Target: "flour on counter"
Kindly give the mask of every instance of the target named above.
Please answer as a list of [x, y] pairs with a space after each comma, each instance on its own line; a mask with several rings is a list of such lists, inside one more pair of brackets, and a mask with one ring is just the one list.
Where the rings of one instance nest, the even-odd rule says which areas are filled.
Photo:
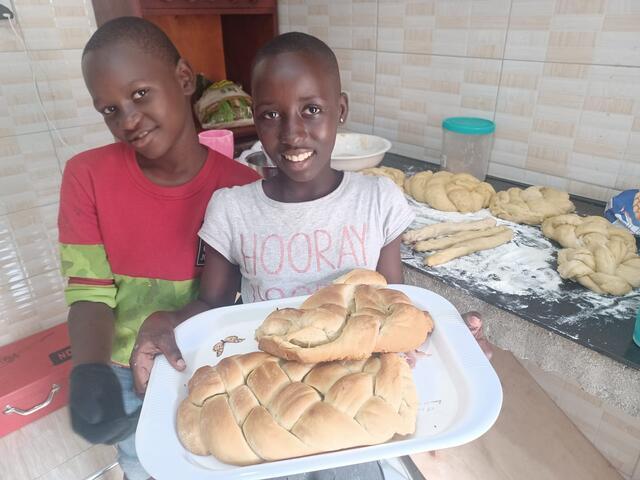
[[[555, 249], [551, 243], [541, 235], [540, 231], [533, 227], [498, 220], [499, 224], [508, 225], [514, 232], [514, 240], [491, 250], [486, 250], [462, 257], [436, 267], [427, 267], [432, 274], [439, 277], [438, 272], [445, 272], [465, 278], [487, 288], [506, 294], [517, 295], [530, 295], [533, 290], [558, 290], [562, 280], [553, 266]], [[430, 224], [441, 222], [459, 222], [480, 220], [491, 216], [487, 209], [471, 214], [438, 211], [412, 200], [411, 203], [417, 218], [410, 228], [414, 229]], [[422, 254], [412, 253], [412, 257], [419, 256], [422, 264]]]
[[[455, 259], [445, 264], [433, 267], [423, 265], [424, 253], [415, 252], [407, 245], [402, 246], [403, 261], [441, 280], [448, 285], [458, 287], [506, 310], [541, 321], [551, 328], [555, 325], [569, 325], [588, 319], [600, 321], [603, 325], [623, 315], [632, 314], [640, 301], [640, 293], [631, 293], [623, 297], [615, 297], [597, 294], [574, 282], [562, 279], [556, 269], [556, 256], [558, 248], [542, 235], [540, 228], [497, 219], [498, 224], [510, 227], [515, 233], [512, 241], [499, 247]], [[410, 229], [417, 229], [429, 224], [444, 222], [476, 221], [492, 216], [487, 209], [470, 214], [437, 211], [408, 197], [408, 201], [417, 216]]]

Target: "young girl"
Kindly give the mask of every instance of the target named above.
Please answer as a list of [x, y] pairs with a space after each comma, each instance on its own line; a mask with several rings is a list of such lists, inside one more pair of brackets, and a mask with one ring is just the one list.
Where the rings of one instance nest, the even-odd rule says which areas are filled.
[[[280, 169], [275, 177], [241, 187], [216, 192], [212, 197], [199, 235], [207, 245], [205, 266], [201, 279], [199, 301], [178, 312], [165, 312], [165, 318], [155, 327], [149, 322], [141, 328], [131, 361], [138, 390], [144, 391], [153, 356], [161, 351], [167, 355], [180, 356], [168, 325], [176, 325], [196, 312], [234, 303], [237, 291], [241, 291], [243, 303], [310, 294], [353, 268], [377, 269], [391, 283], [401, 283], [400, 235], [410, 225], [414, 216], [402, 193], [389, 179], [333, 170], [330, 163], [338, 126], [345, 121], [348, 111], [347, 97], [342, 93], [336, 57], [326, 44], [311, 36], [300, 33], [288, 33], [275, 38], [261, 49], [255, 60], [252, 75], [252, 90], [256, 128], [266, 154]], [[306, 478], [384, 478], [377, 462], [336, 470], [307, 474]]]
[[[201, 278], [199, 299], [180, 311], [158, 313], [148, 319], [140, 330], [131, 361], [137, 391], [142, 394], [145, 390], [154, 356], [162, 352], [177, 369], [185, 369], [173, 335], [173, 327], [195, 314], [208, 309], [233, 304], [239, 290], [245, 303], [310, 294], [346, 272], [356, 268], [376, 269], [391, 283], [403, 283], [400, 255], [400, 235], [411, 223], [414, 216], [402, 193], [390, 179], [334, 170], [330, 163], [338, 126], [346, 120], [348, 109], [347, 97], [342, 93], [336, 57], [327, 45], [314, 37], [301, 33], [293, 32], [278, 36], [260, 50], [254, 62], [252, 77], [252, 90], [256, 128], [266, 154], [279, 167], [279, 173], [271, 178], [243, 186], [219, 190], [213, 194], [199, 235], [206, 244], [206, 262]], [[302, 477], [309, 480], [326, 478], [377, 479], [384, 478], [380, 464], [374, 462], [335, 470], [309, 473]]]
[[[245, 303], [309, 294], [351, 269], [360, 267], [379, 270], [390, 283], [401, 283], [400, 235], [412, 221], [413, 213], [399, 189], [388, 179], [334, 170], [329, 163], [338, 125], [346, 119], [348, 109], [347, 98], [341, 92], [337, 61], [329, 48], [316, 38], [300, 33], [290, 33], [278, 37], [261, 51], [255, 62], [252, 85], [255, 124], [265, 152], [279, 168], [279, 174], [267, 180], [238, 188], [226, 189], [213, 196], [199, 234], [209, 247], [205, 270], [228, 280], [240, 278], [242, 298]], [[219, 282], [207, 283], [212, 277], [204, 275], [200, 298], [209, 304], [230, 303], [238, 283], [230, 282], [231, 290], [219, 288]]]

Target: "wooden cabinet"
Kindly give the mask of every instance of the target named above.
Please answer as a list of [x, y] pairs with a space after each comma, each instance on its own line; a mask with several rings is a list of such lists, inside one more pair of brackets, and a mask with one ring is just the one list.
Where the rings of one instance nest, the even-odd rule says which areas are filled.
[[[251, 63], [258, 49], [278, 33], [277, 0], [92, 0], [98, 26], [113, 18], [121, 16], [139, 16], [149, 20], [164, 30], [178, 48], [182, 56], [186, 58], [197, 72], [214, 81], [226, 78], [241, 84], [246, 91], [250, 93], [250, 73]], [[255, 129], [243, 127], [234, 131], [237, 140], [255, 137]]]

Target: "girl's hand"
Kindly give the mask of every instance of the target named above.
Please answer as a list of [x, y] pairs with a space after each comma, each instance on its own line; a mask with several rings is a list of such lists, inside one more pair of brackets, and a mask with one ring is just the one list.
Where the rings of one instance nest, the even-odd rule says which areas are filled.
[[145, 320], [139, 330], [130, 360], [130, 366], [132, 371], [135, 391], [138, 395], [143, 396], [146, 390], [155, 356], [164, 354], [171, 366], [179, 371], [185, 370], [186, 366], [175, 340], [174, 327], [178, 322], [173, 312], [158, 311], [152, 314]]
[[[487, 358], [491, 359], [493, 352], [492, 346], [484, 336], [482, 328], [482, 317], [480, 313], [476, 311], [471, 311], [462, 315], [463, 320], [478, 343]], [[410, 352], [404, 352], [400, 354], [407, 362], [411, 368], [414, 368], [418, 360], [422, 357], [426, 356], [427, 354], [419, 350], [415, 350]]]
[[462, 315], [462, 318], [481, 348], [487, 358], [491, 359], [493, 352], [492, 346], [484, 336], [482, 325], [482, 318], [480, 313], [476, 311], [471, 311]]
[[415, 368], [417, 361], [421, 358], [427, 356], [426, 353], [416, 349], [417, 350], [406, 352], [402, 352], [400, 355], [402, 356], [412, 369]]

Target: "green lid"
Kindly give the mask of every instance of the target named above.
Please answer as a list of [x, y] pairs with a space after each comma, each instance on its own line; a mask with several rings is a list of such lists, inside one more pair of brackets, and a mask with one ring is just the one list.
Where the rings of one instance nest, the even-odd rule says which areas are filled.
[[443, 120], [442, 127], [445, 129], [456, 133], [474, 135], [481, 135], [493, 133], [495, 130], [495, 123], [486, 119], [471, 117], [451, 117]]

